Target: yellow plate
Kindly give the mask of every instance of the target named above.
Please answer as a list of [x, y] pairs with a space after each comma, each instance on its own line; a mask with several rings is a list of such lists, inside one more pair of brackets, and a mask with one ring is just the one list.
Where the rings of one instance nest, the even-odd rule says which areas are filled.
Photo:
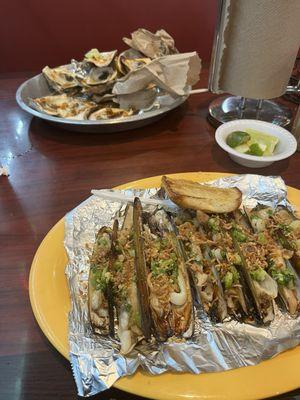
[[[200, 374], [201, 375], [166, 373], [155, 377], [139, 371], [133, 376], [120, 379], [114, 386], [122, 390], [154, 399], [168, 399], [172, 400], [193, 398], [194, 399], [255, 399], [267, 397], [290, 391], [300, 386], [300, 375], [299, 371], [300, 359], [300, 345], [256, 366], [246, 367], [224, 372]], [[64, 220], [62, 219], [51, 229], [39, 247], [34, 258], [30, 273], [30, 298], [33, 311], [38, 322], [45, 335], [61, 354], [68, 359], [67, 319], [70, 303], [68, 287], [64, 272], [67, 261], [67, 256], [63, 245], [64, 235]], [[230, 174], [208, 173], [187, 173], [172, 175], [176, 177], [204, 182]], [[117, 188], [146, 188], [159, 186], [161, 177], [157, 176], [129, 183]], [[300, 191], [289, 187], [288, 192], [289, 200], [300, 208]]]

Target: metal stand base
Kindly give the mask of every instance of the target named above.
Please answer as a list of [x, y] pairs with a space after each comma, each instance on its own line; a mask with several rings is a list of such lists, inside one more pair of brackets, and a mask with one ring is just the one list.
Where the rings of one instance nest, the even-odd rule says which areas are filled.
[[273, 101], [267, 100], [262, 100], [246, 99], [241, 97], [227, 96], [223, 96], [214, 100], [209, 106], [209, 120], [214, 126], [230, 121], [238, 119], [256, 119], [276, 124], [282, 126], [286, 126], [290, 124], [292, 116], [291, 111], [287, 108]]

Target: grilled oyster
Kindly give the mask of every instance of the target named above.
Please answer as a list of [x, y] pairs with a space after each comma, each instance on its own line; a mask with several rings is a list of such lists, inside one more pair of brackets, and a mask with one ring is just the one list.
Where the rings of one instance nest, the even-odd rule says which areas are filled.
[[92, 120], [110, 119], [117, 118], [122, 118], [130, 116], [133, 114], [133, 110], [125, 110], [120, 108], [108, 107], [104, 107], [90, 114], [89, 119]]
[[74, 88], [79, 86], [79, 83], [74, 72], [73, 68], [69, 65], [63, 65], [52, 69], [47, 66], [43, 68], [42, 72], [50, 86], [54, 90], [59, 93], [63, 93], [63, 92]]
[[151, 62], [151, 59], [143, 56], [139, 51], [132, 49], [128, 49], [123, 52], [117, 57], [116, 62], [116, 67], [118, 71], [119, 71], [121, 75], [125, 75], [129, 72], [137, 69]]
[[139, 212], [140, 223], [142, 227], [142, 236], [144, 244], [145, 264], [139, 264], [138, 268], [147, 273], [146, 279], [149, 293], [150, 309], [154, 327], [154, 334], [158, 340], [163, 341], [172, 336], [179, 336], [187, 337], [191, 336], [193, 329], [192, 300], [187, 272], [185, 264], [180, 248], [179, 244], [171, 228], [168, 218], [163, 210], [156, 210], [153, 214], [145, 216], [147, 223], [142, 223], [141, 209]]
[[[297, 314], [300, 310], [300, 288], [297, 284], [297, 276], [290, 263], [289, 259], [294, 256], [293, 245], [296, 239], [290, 226], [291, 222], [291, 217], [288, 211], [283, 209], [276, 210], [274, 211], [267, 207], [259, 206], [252, 210], [247, 209], [246, 211], [252, 226], [257, 235], [257, 241], [263, 244], [266, 250], [266, 256], [268, 264], [267, 271], [278, 284], [279, 294], [285, 305], [289, 313], [293, 315]], [[289, 247], [284, 249], [284, 244]]]
[[90, 113], [97, 107], [96, 103], [84, 100], [79, 98], [71, 97], [65, 94], [59, 95], [47, 96], [30, 100], [31, 105], [39, 111], [47, 114], [63, 118], [80, 120], [87, 119]]
[[107, 52], [99, 52], [99, 50], [95, 48], [87, 52], [84, 57], [84, 61], [87, 62], [91, 63], [98, 67], [105, 67], [109, 66], [112, 62], [117, 52], [117, 50], [115, 50]]
[[173, 39], [166, 31], [162, 30], [158, 30], [155, 34], [145, 29], [138, 29], [131, 34], [131, 39], [127, 38], [123, 38], [123, 41], [130, 47], [153, 59], [167, 55], [178, 53], [178, 51], [175, 47], [175, 44]]
[[112, 278], [110, 271], [110, 260], [113, 237], [113, 233], [111, 229], [103, 226], [97, 233], [92, 255], [90, 259], [90, 269], [88, 281], [88, 302], [89, 314], [92, 327], [95, 332], [100, 334], [107, 335], [110, 333], [113, 337], [113, 315], [111, 319], [109, 317], [112, 310], [112, 300], [109, 292]]
[[117, 71], [108, 65], [107, 67], [93, 67], [87, 70], [83, 78], [80, 79], [80, 83], [83, 87], [84, 86], [105, 85], [113, 83], [116, 80], [117, 76]]

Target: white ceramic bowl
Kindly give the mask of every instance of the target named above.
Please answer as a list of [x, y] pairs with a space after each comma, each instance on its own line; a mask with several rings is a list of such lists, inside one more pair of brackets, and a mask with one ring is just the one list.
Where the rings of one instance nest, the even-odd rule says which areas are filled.
[[[288, 158], [296, 151], [297, 145], [295, 137], [287, 130], [277, 125], [259, 120], [244, 119], [242, 120], [237, 120], [225, 123], [216, 129], [215, 137], [218, 145], [228, 153], [232, 160], [241, 165], [252, 168], [259, 168], [266, 167], [276, 161]], [[243, 131], [248, 128], [253, 129], [261, 132], [265, 134], [272, 135], [278, 137], [279, 141], [272, 156], [254, 156], [240, 153], [227, 145], [226, 140], [227, 136], [232, 132], [238, 130]]]

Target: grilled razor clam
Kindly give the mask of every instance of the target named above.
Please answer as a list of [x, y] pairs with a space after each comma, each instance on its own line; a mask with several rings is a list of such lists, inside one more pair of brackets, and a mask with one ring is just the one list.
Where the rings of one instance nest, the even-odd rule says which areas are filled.
[[270, 323], [274, 318], [274, 300], [278, 294], [278, 287], [276, 282], [267, 272], [268, 265], [266, 257], [266, 250], [263, 245], [256, 241], [256, 237], [248, 231], [240, 224], [236, 224], [230, 231], [235, 246], [241, 258], [241, 262], [240, 271], [242, 272], [254, 298], [255, 304], [260, 317], [264, 323]]
[[68, 119], [72, 119], [81, 120], [87, 119], [88, 115], [98, 106], [95, 103], [77, 98], [73, 98], [65, 94], [59, 95], [47, 96], [30, 100], [30, 105], [39, 111], [50, 115]]
[[224, 297], [226, 301], [229, 314], [239, 319], [246, 317], [249, 313], [247, 301], [243, 292], [243, 284], [242, 279], [238, 271], [238, 269], [242, 261], [234, 246], [229, 230], [233, 225], [220, 215], [210, 215], [212, 216], [207, 216], [205, 225], [207, 236], [215, 243], [211, 246], [210, 257], [217, 270], [219, 276], [222, 283], [224, 293]]
[[117, 50], [115, 50], [107, 52], [99, 52], [99, 50], [95, 48], [87, 52], [84, 57], [84, 61], [87, 62], [91, 63], [98, 67], [105, 67], [109, 66], [112, 62], [117, 52]]
[[294, 214], [284, 207], [278, 207], [272, 215], [277, 227], [279, 228], [278, 231], [279, 240], [281, 244], [284, 248], [293, 252], [291, 259], [291, 263], [300, 274], [300, 220], [296, 218]]
[[128, 110], [125, 110], [120, 108], [108, 107], [104, 107], [90, 114], [89, 119], [92, 120], [104, 120], [116, 118], [123, 118], [131, 116], [133, 114], [133, 110], [132, 109]]
[[43, 68], [42, 72], [44, 76], [49, 84], [51, 88], [53, 88], [56, 92], [61, 93], [65, 91], [73, 88], [79, 86], [79, 82], [77, 80], [74, 72], [71, 67], [72, 66], [67, 65], [63, 65], [52, 69], [47, 66]]
[[[255, 239], [264, 246], [266, 250], [266, 255], [268, 263], [267, 271], [277, 283], [278, 285], [279, 294], [285, 305], [288, 312], [292, 315], [297, 314], [300, 310], [300, 291], [296, 287], [296, 275], [291, 266], [288, 260], [293, 256], [293, 252], [282, 247], [283, 242], [280, 235], [283, 232], [287, 232], [283, 235], [289, 235], [290, 231], [287, 224], [283, 224], [283, 219], [279, 216], [275, 216], [271, 209], [264, 207], [260, 207], [252, 210], [247, 209], [247, 214], [254, 230], [257, 234]], [[257, 229], [257, 221], [261, 221], [263, 221], [260, 226], [264, 225], [265, 229], [262, 231]], [[281, 215], [286, 213], [279, 211]]]
[[119, 72], [123, 75], [126, 75], [128, 72], [133, 71], [144, 66], [145, 65], [150, 63], [151, 59], [143, 56], [143, 54], [136, 50], [132, 49], [128, 49], [123, 52], [117, 57], [116, 62], [116, 67]]
[[268, 267], [268, 272], [273, 278], [277, 282], [278, 286], [279, 293], [288, 311], [292, 315], [296, 315], [300, 310], [300, 294], [296, 287], [296, 276], [291, 267], [289, 261], [284, 259], [284, 254], [282, 250], [278, 245], [268, 233], [269, 232], [265, 232], [258, 235], [258, 239], [260, 242], [264, 242], [267, 249], [267, 256], [269, 268]]
[[147, 223], [143, 223], [143, 236], [145, 256], [151, 315], [154, 325], [154, 334], [158, 340], [163, 341], [172, 336], [183, 337], [187, 337], [191, 336], [193, 329], [192, 300], [188, 277], [184, 260], [177, 239], [173, 232], [166, 214], [163, 210], [156, 210], [156, 212], [147, 217]]
[[[227, 308], [221, 283], [219, 279], [218, 274], [214, 267], [209, 260], [209, 249], [207, 245], [208, 241], [197, 220], [187, 213], [182, 213], [179, 217], [175, 219], [179, 234], [179, 238], [183, 243], [188, 262], [186, 264], [191, 274], [192, 278], [197, 294], [199, 302], [201, 303], [205, 311], [213, 320], [222, 321], [227, 317]], [[203, 255], [201, 247], [205, 249]]]
[[95, 332], [100, 334], [107, 335], [110, 333], [109, 310], [109, 306], [107, 292], [108, 286], [111, 280], [111, 275], [109, 271], [109, 260], [112, 243], [112, 229], [103, 226], [97, 233], [92, 255], [90, 259], [90, 268], [88, 282], [88, 302], [89, 314], [92, 327]]
[[134, 236], [135, 250], [135, 265], [137, 281], [138, 292], [141, 309], [141, 326], [145, 339], [150, 340], [152, 327], [150, 304], [149, 297], [149, 289], [147, 283], [147, 271], [144, 247], [144, 242], [142, 234], [142, 206], [139, 198], [134, 198], [133, 221]]
[[141, 325], [141, 313], [137, 290], [135, 267], [135, 252], [133, 234], [132, 206], [128, 206], [126, 210], [125, 217], [122, 228], [118, 231], [116, 240], [113, 247], [114, 255], [114, 261], [112, 264], [112, 268], [114, 292], [114, 301], [117, 309], [118, 319], [118, 335], [121, 345], [120, 353], [125, 354], [130, 352], [143, 335]]

